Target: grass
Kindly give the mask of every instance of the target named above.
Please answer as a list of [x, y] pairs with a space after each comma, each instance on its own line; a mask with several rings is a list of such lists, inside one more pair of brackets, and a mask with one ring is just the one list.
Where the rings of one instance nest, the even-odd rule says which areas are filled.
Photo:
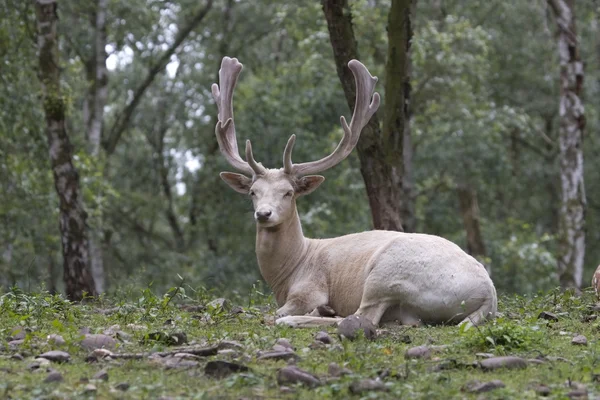
[[[590, 292], [578, 297], [557, 291], [528, 297], [502, 296], [499, 307], [501, 317], [480, 327], [413, 327], [388, 326], [373, 342], [360, 337], [357, 341], [338, 340], [334, 328], [326, 328], [335, 343], [319, 349], [309, 348], [318, 329], [294, 329], [270, 324], [275, 308], [269, 297], [257, 296], [246, 299], [239, 313], [231, 313], [229, 307], [210, 306], [202, 310], [184, 311], [181, 304], [206, 306], [210, 300], [204, 291], [188, 298], [180, 287], [158, 297], [147, 288], [135, 299], [116, 302], [106, 299], [81, 305], [69, 303], [59, 296], [52, 296], [46, 293], [26, 294], [15, 290], [0, 296], [0, 399], [157, 399], [161, 397], [179, 399], [297, 398], [306, 399], [349, 398], [418, 398], [429, 399], [476, 398], [481, 395], [468, 393], [461, 390], [466, 383], [474, 379], [485, 382], [500, 378], [506, 386], [484, 394], [485, 398], [537, 398], [536, 385], [543, 384], [551, 388], [550, 398], [566, 398], [578, 383], [586, 386], [590, 397], [600, 396], [600, 359], [597, 339], [600, 322], [594, 319], [594, 298]], [[85, 362], [88, 352], [80, 348], [80, 328], [89, 327], [91, 333], [100, 333], [114, 325], [131, 336], [115, 352], [148, 352], [170, 350], [164, 343], [146, 340], [152, 332], [185, 332], [189, 341], [209, 345], [225, 340], [238, 340], [244, 347], [236, 354], [218, 355], [201, 359], [197, 367], [169, 369], [148, 359]], [[300, 357], [297, 366], [320, 377], [324, 384], [314, 389], [292, 384], [292, 393], [282, 393], [276, 379], [277, 370], [285, 366], [285, 361], [257, 360], [257, 351], [270, 349], [278, 338], [288, 338]], [[64, 375], [64, 382], [43, 383], [47, 370], [29, 371], [28, 366], [36, 355], [53, 348], [46, 340], [48, 334], [60, 334], [66, 342], [62, 349], [71, 354], [71, 362], [50, 366]], [[477, 352], [545, 359], [543, 364], [529, 364], [525, 370], [501, 370], [486, 372], [470, 366], [479, 359]], [[215, 359], [229, 360], [248, 366], [249, 372], [234, 374], [220, 380], [204, 376], [204, 364]], [[389, 392], [368, 392], [357, 395], [350, 393], [349, 386], [356, 380], [381, 376]], [[437, 350], [429, 360], [408, 360], [403, 357], [407, 349], [419, 345], [447, 346]], [[16, 350], [8, 349], [7, 340], [16, 325], [29, 328], [24, 344]], [[333, 361], [353, 373], [336, 380], [328, 379], [328, 365]], [[109, 381], [86, 381], [105, 366], [109, 374]], [[575, 334], [584, 334], [588, 340], [588, 346], [574, 346], [570, 341]], [[554, 322], [536, 318], [541, 311], [553, 312], [559, 319]], [[131, 385], [126, 392], [114, 388], [121, 381]], [[22, 362], [9, 358], [17, 352], [26, 357]], [[438, 372], [431, 371], [442, 363], [452, 367]], [[97, 391], [86, 393], [86, 387], [91, 382]], [[112, 309], [108, 315], [98, 311]]]

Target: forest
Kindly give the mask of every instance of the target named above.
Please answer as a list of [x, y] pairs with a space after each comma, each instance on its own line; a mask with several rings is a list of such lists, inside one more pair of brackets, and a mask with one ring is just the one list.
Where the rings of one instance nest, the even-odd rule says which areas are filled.
[[280, 169], [283, 147], [292, 132], [298, 137], [294, 157], [305, 162], [329, 155], [343, 135], [338, 118], [351, 115], [354, 89], [345, 64], [356, 57], [377, 77], [382, 106], [364, 130], [356, 149], [343, 163], [327, 171], [322, 188], [297, 202], [307, 237], [324, 238], [374, 229], [436, 234], [456, 243], [486, 266], [499, 292], [524, 294], [560, 288], [587, 288], [600, 258], [600, 142], [596, 133], [600, 127], [600, 7], [597, 2], [568, 0], [500, 1], [421, 0], [411, 1], [343, 0], [255, 1], [233, 0], [130, 0], [38, 1], [2, 0], [0, 7], [0, 291], [42, 289], [78, 300], [85, 296], [151, 287], [160, 293], [180, 284], [241, 297], [255, 290], [269, 291], [261, 279], [254, 252], [255, 231], [251, 201], [228, 190], [218, 172], [232, 170], [220, 153], [214, 133], [217, 111], [210, 88], [217, 80], [222, 57], [236, 57], [245, 65], [236, 90], [235, 111], [239, 142], [252, 139], [255, 156], [267, 167]]

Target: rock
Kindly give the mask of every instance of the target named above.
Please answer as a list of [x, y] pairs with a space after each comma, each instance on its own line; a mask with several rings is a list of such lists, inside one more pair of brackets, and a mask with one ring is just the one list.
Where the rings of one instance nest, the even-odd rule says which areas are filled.
[[24, 340], [26, 336], [27, 332], [26, 328], [25, 328], [21, 326], [15, 326], [10, 332], [9, 341]]
[[84, 394], [88, 394], [93, 393], [97, 391], [97, 387], [95, 385], [91, 384], [86, 384], [84, 388]]
[[488, 371], [497, 369], [501, 368], [516, 369], [522, 369], [527, 367], [527, 362], [522, 358], [514, 356], [504, 356], [502, 357], [494, 357], [483, 360], [479, 362], [480, 365], [483, 370]]
[[44, 380], [44, 383], [60, 382], [64, 380], [64, 379], [61, 373], [57, 371], [53, 371], [49, 373]]
[[226, 311], [230, 311], [232, 307], [231, 303], [228, 299], [222, 298], [218, 298], [214, 300], [213, 300], [207, 304], [207, 308], [217, 309], [221, 309]]
[[66, 342], [62, 336], [57, 334], [51, 334], [47, 336], [48, 343], [57, 346], [62, 346], [66, 344]]
[[27, 368], [31, 371], [33, 371], [39, 369], [43, 367], [51, 366], [51, 362], [47, 359], [43, 358], [36, 358], [32, 363], [28, 364]]
[[350, 386], [350, 392], [354, 394], [360, 394], [365, 392], [382, 391], [387, 391], [388, 389], [381, 381], [377, 380], [368, 379], [364, 379], [359, 381], [353, 382]]
[[419, 346], [408, 349], [405, 354], [405, 358], [409, 359], [412, 358], [418, 358], [427, 359], [431, 358], [431, 351], [429, 347], [425, 346]]
[[90, 334], [91, 331], [89, 327], [85, 326], [80, 328], [79, 329], [78, 331], [81, 335], [85, 335]]
[[207, 363], [205, 367], [205, 374], [208, 376], [219, 379], [223, 378], [235, 373], [242, 372], [246, 372], [249, 370], [248, 367], [243, 365], [220, 360], [214, 360]]
[[326, 344], [320, 341], [315, 340], [309, 345], [309, 349], [313, 350], [317, 350], [321, 349], [326, 348]]
[[11, 355], [10, 359], [12, 360], [19, 361], [23, 361], [24, 359], [24, 358], [21, 354], [17, 353]]
[[219, 350], [228, 349], [243, 349], [244, 347], [242, 344], [236, 341], [230, 340], [223, 340], [218, 344], [218, 348]]
[[198, 360], [202, 359], [202, 357], [192, 354], [183, 352], [181, 353], [177, 353], [173, 355], [173, 357], [191, 360]]
[[494, 357], [494, 354], [490, 353], [476, 353], [475, 355], [476, 357], [485, 358], [490, 358]]
[[272, 350], [275, 352], [293, 352], [293, 350], [277, 344], [275, 344], [274, 346], [273, 344]]
[[287, 386], [280, 386], [279, 389], [281, 393], [286, 394], [290, 394], [296, 392], [293, 389]]
[[491, 391], [495, 389], [505, 387], [505, 384], [499, 380], [495, 380], [487, 382], [482, 382], [475, 380], [466, 383], [461, 390], [472, 393], [482, 393]]
[[543, 319], [555, 322], [559, 320], [558, 316], [555, 314], [550, 312], [544, 311], [543, 311], [538, 315], [538, 319]]
[[315, 336], [315, 340], [326, 344], [330, 344], [334, 341], [332, 339], [327, 332], [323, 331], [318, 331]]
[[587, 338], [583, 335], [578, 335], [574, 337], [573, 338], [571, 342], [574, 345], [580, 345], [587, 346]]
[[107, 335], [101, 334], [86, 334], [84, 338], [80, 343], [80, 346], [87, 350], [104, 349], [114, 350], [116, 348], [117, 342], [115, 339]]
[[287, 366], [277, 371], [277, 381], [279, 385], [299, 383], [306, 385], [310, 387], [315, 387], [321, 384], [320, 380], [315, 376], [306, 371], [302, 370], [295, 366]]
[[130, 385], [129, 383], [125, 382], [121, 382], [114, 386], [115, 389], [122, 391], [126, 391], [129, 389]]
[[169, 346], [186, 344], [184, 343], [188, 343], [187, 336], [184, 332], [175, 332], [167, 334], [168, 333], [158, 331], [149, 334], [144, 337], [141, 342], [144, 344], [148, 344], [149, 342], [154, 341], [162, 343]]
[[352, 374], [352, 373], [353, 372], [346, 368], [341, 368], [338, 364], [331, 362], [328, 366], [328, 374], [333, 377], [340, 377], [340, 376]]
[[356, 315], [350, 315], [342, 320], [338, 325], [338, 334], [342, 337], [344, 337], [350, 340], [354, 340], [359, 336], [361, 331], [364, 332], [365, 338], [370, 339], [374, 339], [376, 334], [376, 329], [374, 325], [366, 318], [362, 316]]
[[320, 317], [335, 317], [337, 313], [336, 312], [336, 311], [329, 306], [327, 305], [322, 305], [317, 307], [317, 311]]
[[107, 369], [103, 369], [94, 374], [94, 375], [92, 379], [100, 380], [104, 381], [108, 381], [109, 377], [109, 375]]
[[25, 340], [23, 339], [15, 339], [17, 340], [12, 340], [8, 342], [9, 349], [13, 349], [12, 350], [16, 349], [23, 344]]
[[70, 359], [70, 354], [66, 352], [57, 350], [52, 350], [54, 351], [49, 351], [44, 353], [39, 356], [39, 358], [43, 358], [53, 362], [59, 362], [57, 363], [68, 362]]
[[284, 338], [279, 338], [278, 340], [277, 338], [276, 345], [277, 345], [281, 346], [287, 349], [294, 350], [294, 348], [288, 339]]
[[244, 311], [243, 307], [239, 306], [233, 306], [231, 309], [230, 314], [235, 314], [233, 315], [239, 314], [243, 314], [244, 312]]
[[265, 352], [261, 352], [257, 359], [260, 360], [299, 360], [300, 357], [294, 352], [287, 350], [289, 351], [279, 351]]
[[178, 357], [169, 357], [165, 357], [157, 360], [167, 368], [165, 369], [184, 368], [190, 368], [198, 366], [199, 362]]
[[533, 387], [534, 391], [539, 395], [544, 397], [550, 395], [551, 391], [551, 389], [547, 386], [543, 384], [540, 384]]
[[578, 390], [573, 390], [566, 394], [569, 399], [587, 399], [588, 397], [588, 393], [587, 389], [576, 389]]

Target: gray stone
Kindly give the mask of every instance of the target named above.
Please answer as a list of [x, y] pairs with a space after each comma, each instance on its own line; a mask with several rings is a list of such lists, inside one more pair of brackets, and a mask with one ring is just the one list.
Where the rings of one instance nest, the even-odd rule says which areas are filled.
[[491, 391], [495, 389], [505, 387], [505, 384], [499, 380], [495, 380], [487, 382], [482, 382], [475, 380], [468, 382], [463, 386], [462, 390], [467, 392], [474, 393], [482, 393]]
[[502, 368], [513, 369], [523, 369], [527, 367], [527, 363], [525, 359], [519, 357], [513, 356], [504, 356], [502, 357], [494, 357], [483, 360], [479, 362], [482, 369], [486, 371], [494, 370]]
[[26, 328], [25, 328], [21, 326], [16, 326], [10, 331], [10, 335], [9, 340], [13, 341], [25, 339], [27, 332]]
[[306, 371], [302, 370], [295, 366], [286, 366], [278, 371], [277, 376], [277, 380], [278, 384], [282, 385], [300, 383], [306, 385], [310, 387], [315, 387], [321, 384], [320, 380], [315, 376]]
[[558, 316], [555, 314], [550, 312], [544, 311], [543, 311], [538, 315], [538, 319], [543, 319], [555, 322], [559, 320]]
[[431, 351], [429, 347], [425, 346], [419, 346], [408, 349], [405, 354], [405, 358], [409, 359], [412, 358], [418, 358], [427, 359], [431, 358]]
[[260, 360], [298, 360], [300, 357], [295, 353], [291, 351], [287, 350], [288, 351], [277, 351], [265, 352], [261, 352], [257, 359]]
[[334, 341], [332, 339], [327, 332], [323, 331], [318, 331], [315, 336], [315, 340], [326, 344], [330, 344]]
[[122, 382], [115, 385], [115, 389], [122, 391], [126, 391], [129, 389], [130, 385], [130, 384], [126, 382]]
[[279, 338], [278, 340], [277, 338], [276, 345], [277, 345], [281, 346], [287, 349], [294, 350], [294, 348], [289, 340], [285, 338]]
[[381, 381], [377, 380], [367, 379], [354, 382], [350, 385], [350, 392], [354, 394], [361, 394], [365, 392], [380, 391], [388, 391], [388, 389]]
[[47, 336], [48, 343], [57, 346], [62, 346], [66, 344], [66, 342], [62, 336], [57, 334], [51, 334]]
[[117, 342], [115, 339], [107, 335], [101, 334], [86, 334], [84, 338], [80, 343], [81, 347], [87, 350], [104, 349], [114, 350], [116, 348]]
[[226, 311], [230, 311], [232, 307], [231, 303], [228, 299], [222, 298], [216, 298], [218, 299], [213, 300], [207, 304], [208, 309], [209, 308], [218, 309], [222, 309]]
[[70, 354], [66, 352], [57, 350], [52, 350], [54, 351], [49, 351], [44, 353], [39, 356], [39, 358], [43, 358], [53, 362], [59, 362], [57, 363], [68, 362], [70, 359]]
[[588, 342], [587, 343], [587, 338], [583, 335], [578, 335], [574, 337], [573, 338], [571, 342], [574, 345], [578, 345], [587, 346]]
[[94, 375], [92, 379], [100, 380], [104, 381], [108, 381], [109, 377], [109, 375], [107, 369], [103, 369], [94, 374]]
[[60, 382], [64, 380], [64, 379], [61, 373], [57, 371], [53, 371], [49, 373], [44, 380], [44, 383]]
[[219, 379], [226, 377], [232, 374], [242, 372], [246, 372], [249, 370], [247, 366], [230, 362], [219, 360], [214, 360], [207, 363], [205, 367], [205, 374], [208, 376]]
[[356, 339], [360, 334], [361, 330], [364, 333], [365, 338], [370, 339], [374, 339], [376, 335], [376, 329], [374, 325], [366, 318], [362, 316], [356, 315], [350, 315], [342, 320], [338, 325], [338, 334], [342, 337], [352, 340]]

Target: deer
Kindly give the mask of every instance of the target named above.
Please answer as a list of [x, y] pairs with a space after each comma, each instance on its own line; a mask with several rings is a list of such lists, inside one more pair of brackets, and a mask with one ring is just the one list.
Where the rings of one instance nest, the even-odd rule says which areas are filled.
[[494, 285], [484, 266], [451, 241], [435, 235], [377, 230], [324, 239], [311, 239], [304, 236], [296, 204], [297, 199], [311, 193], [321, 185], [325, 178], [317, 174], [335, 166], [346, 158], [357, 144], [362, 130], [379, 107], [381, 96], [373, 90], [377, 81], [360, 61], [352, 60], [347, 64], [354, 77], [356, 88], [355, 104], [350, 124], [341, 116], [343, 137], [331, 154], [317, 161], [292, 163], [292, 152], [297, 137], [292, 133], [283, 151], [283, 168], [267, 168], [255, 160], [250, 140], [246, 140], [245, 161], [239, 155], [233, 112], [233, 93], [243, 66], [236, 58], [223, 57], [219, 73], [219, 84], [212, 84], [212, 94], [218, 110], [215, 132], [220, 151], [229, 164], [239, 172], [221, 172], [220, 177], [232, 189], [249, 197], [253, 204], [256, 227], [256, 255], [261, 275], [272, 290], [277, 304], [276, 323], [294, 326], [313, 326], [321, 320], [328, 324], [342, 319], [318, 316], [320, 307], [331, 307], [340, 318], [358, 314], [376, 326], [385, 322], [407, 325], [471, 323], [477, 325], [496, 316], [497, 297]]

